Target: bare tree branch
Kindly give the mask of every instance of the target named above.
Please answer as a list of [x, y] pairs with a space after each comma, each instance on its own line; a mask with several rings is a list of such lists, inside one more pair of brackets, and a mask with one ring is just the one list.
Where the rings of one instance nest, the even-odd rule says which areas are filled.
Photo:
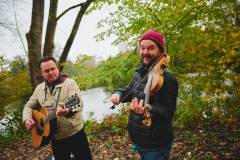
[[151, 8], [147, 6], [147, 8], [150, 12], [155, 18], [160, 25], [162, 25], [162, 22], [160, 20]]
[[23, 39], [20, 33], [20, 31], [18, 25], [16, 12], [15, 5], [15, 0], [13, 0], [13, 6], [14, 14], [15, 22], [17, 30], [17, 32], [21, 41], [21, 43], [23, 47], [25, 53], [28, 57], [28, 54], [26, 48], [24, 44]]
[[83, 3], [81, 3], [70, 7], [60, 14], [56, 19], [57, 22], [64, 14], [65, 14], [69, 11], [80, 6], [82, 7], [83, 6], [85, 2]]
[[76, 35], [82, 18], [84, 14], [90, 5], [94, 0], [87, 0], [86, 2], [82, 3], [82, 7], [80, 9], [76, 18], [69, 37], [64, 48], [59, 61], [60, 64], [66, 61], [67, 56], [74, 40]]

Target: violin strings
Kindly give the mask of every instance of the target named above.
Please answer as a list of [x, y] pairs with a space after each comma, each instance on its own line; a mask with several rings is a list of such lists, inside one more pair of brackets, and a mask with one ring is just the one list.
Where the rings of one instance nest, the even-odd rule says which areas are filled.
[[[139, 83], [135, 86], [134, 86], [132, 90], [131, 90], [122, 97], [124, 98], [121, 98], [119, 103], [123, 103], [121, 102], [126, 99], [133, 91], [135, 89], [147, 78], [153, 69], [154, 67], [163, 56], [167, 54], [163, 54], [161, 55], [157, 58], [157, 59], [152, 65], [147, 73]], [[115, 103], [114, 105], [110, 107], [110, 109], [114, 109], [116, 107]]]

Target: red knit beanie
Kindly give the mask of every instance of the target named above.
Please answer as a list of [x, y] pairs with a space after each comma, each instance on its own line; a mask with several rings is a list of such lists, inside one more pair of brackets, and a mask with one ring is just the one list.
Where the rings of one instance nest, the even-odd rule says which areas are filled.
[[143, 40], [151, 40], [155, 42], [159, 48], [159, 49], [163, 49], [164, 47], [164, 37], [162, 33], [158, 32], [157, 31], [153, 29], [150, 29], [144, 33], [139, 42], [139, 43]]

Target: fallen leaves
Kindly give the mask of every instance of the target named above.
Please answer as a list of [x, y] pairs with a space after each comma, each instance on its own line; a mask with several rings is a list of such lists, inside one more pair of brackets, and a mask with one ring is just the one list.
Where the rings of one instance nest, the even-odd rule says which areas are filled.
[[[240, 150], [240, 130], [239, 126], [238, 121], [232, 121], [225, 124], [214, 123], [206, 124], [185, 128], [175, 128], [175, 142], [173, 145], [171, 160], [178, 160], [182, 159], [187, 160], [197, 160], [206, 159], [217, 160], [221, 159], [228, 160], [235, 160], [239, 159], [238, 153]], [[127, 131], [124, 129], [120, 132], [115, 132], [110, 129], [104, 128], [96, 131], [95, 134], [88, 136], [89, 140], [90, 148], [92, 152], [93, 160], [140, 160], [139, 154], [131, 150], [131, 142], [128, 137]], [[51, 148], [49, 145], [40, 149], [34, 149], [30, 140], [23, 140], [20, 142], [13, 142], [9, 144], [5, 144], [0, 142], [0, 151], [1, 149], [0, 158], [2, 160], [43, 160], [51, 154]]]

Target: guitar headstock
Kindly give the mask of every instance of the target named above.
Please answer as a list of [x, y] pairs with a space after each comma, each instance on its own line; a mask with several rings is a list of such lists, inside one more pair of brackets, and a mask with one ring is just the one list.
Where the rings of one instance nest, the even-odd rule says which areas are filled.
[[80, 104], [80, 99], [78, 95], [76, 94], [74, 95], [73, 95], [68, 98], [67, 102], [65, 102], [65, 107], [71, 109], [69, 110], [73, 112], [78, 110], [76, 109], [81, 106], [80, 105], [79, 102]]

